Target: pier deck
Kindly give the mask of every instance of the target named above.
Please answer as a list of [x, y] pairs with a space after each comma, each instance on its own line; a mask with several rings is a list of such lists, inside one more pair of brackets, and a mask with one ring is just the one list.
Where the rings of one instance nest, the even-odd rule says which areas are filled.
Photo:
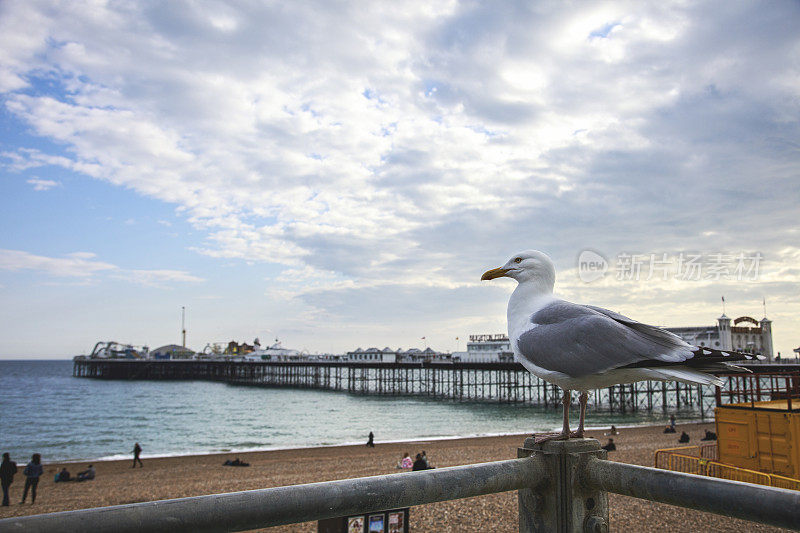
[[[560, 407], [561, 390], [533, 376], [517, 363], [388, 363], [305, 361], [280, 362], [274, 361], [87, 359], [74, 360], [73, 376], [86, 378], [132, 380], [209, 380], [238, 385], [301, 388], [340, 391], [356, 394], [423, 397], [468, 402], [522, 403], [547, 407]], [[590, 403], [595, 410], [614, 412], [669, 411], [682, 409], [695, 411], [702, 416], [712, 416], [718, 392], [715, 387], [683, 384], [675, 382], [645, 381], [590, 392]], [[762, 371], [775, 372], [777, 365], [754, 365], [752, 369], [756, 376]], [[741, 388], [737, 377], [727, 377], [728, 386], [722, 388], [722, 395], [729, 388]], [[797, 371], [797, 366], [785, 365], [787, 371]]]

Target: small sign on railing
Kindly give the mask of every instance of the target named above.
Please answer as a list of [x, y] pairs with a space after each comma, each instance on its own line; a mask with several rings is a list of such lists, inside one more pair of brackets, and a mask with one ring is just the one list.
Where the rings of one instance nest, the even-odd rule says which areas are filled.
[[318, 521], [317, 533], [409, 533], [409, 508], [388, 510], [350, 516], [332, 518]]

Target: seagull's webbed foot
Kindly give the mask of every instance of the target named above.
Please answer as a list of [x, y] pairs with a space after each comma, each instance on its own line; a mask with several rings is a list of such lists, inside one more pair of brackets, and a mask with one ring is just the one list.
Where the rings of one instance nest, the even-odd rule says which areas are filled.
[[535, 444], [539, 444], [550, 441], [567, 440], [572, 436], [571, 434], [562, 432], [556, 433], [533, 434]]

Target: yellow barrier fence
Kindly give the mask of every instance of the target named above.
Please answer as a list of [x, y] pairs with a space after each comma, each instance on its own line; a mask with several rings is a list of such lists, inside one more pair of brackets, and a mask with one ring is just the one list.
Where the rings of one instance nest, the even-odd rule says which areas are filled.
[[669, 455], [668, 470], [685, 473], [700, 475], [705, 475], [705, 461], [698, 457], [673, 453]]
[[698, 446], [683, 446], [681, 447], [677, 447], [657, 450], [655, 453], [654, 463], [656, 468], [669, 469], [669, 457], [675, 453], [688, 456], [696, 456], [698, 452]]
[[800, 491], [800, 480], [741, 468], [717, 462], [717, 448], [715, 444], [705, 444], [700, 446], [688, 446], [663, 449], [655, 451], [655, 467], [678, 472], [701, 475], [774, 487]]
[[787, 489], [792, 490], [800, 490], [800, 480], [795, 479], [782, 476], [774, 474], [770, 474], [770, 485], [774, 487]]
[[770, 486], [770, 475], [760, 472], [736, 467], [713, 461], [709, 461], [706, 470], [706, 475], [713, 477], [756, 484]]
[[705, 459], [717, 461], [718, 457], [718, 447], [716, 443], [708, 443], [700, 445], [699, 456]]

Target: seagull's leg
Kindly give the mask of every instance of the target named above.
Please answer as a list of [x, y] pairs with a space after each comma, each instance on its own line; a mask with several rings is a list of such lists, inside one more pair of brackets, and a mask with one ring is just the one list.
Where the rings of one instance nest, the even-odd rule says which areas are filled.
[[570, 436], [569, 415], [569, 411], [571, 402], [571, 391], [565, 389], [564, 394], [562, 399], [563, 407], [563, 425], [561, 435], [564, 439], [568, 439]]
[[538, 444], [552, 440], [566, 440], [570, 438], [569, 417], [569, 409], [571, 401], [571, 391], [565, 389], [562, 400], [563, 408], [563, 425], [561, 433], [552, 433], [537, 435], [534, 436], [534, 443]]
[[580, 411], [579, 419], [579, 423], [577, 431], [572, 433], [572, 437], [583, 438], [584, 434], [584, 426], [586, 411], [588, 400], [588, 391], [582, 391], [579, 397]]

